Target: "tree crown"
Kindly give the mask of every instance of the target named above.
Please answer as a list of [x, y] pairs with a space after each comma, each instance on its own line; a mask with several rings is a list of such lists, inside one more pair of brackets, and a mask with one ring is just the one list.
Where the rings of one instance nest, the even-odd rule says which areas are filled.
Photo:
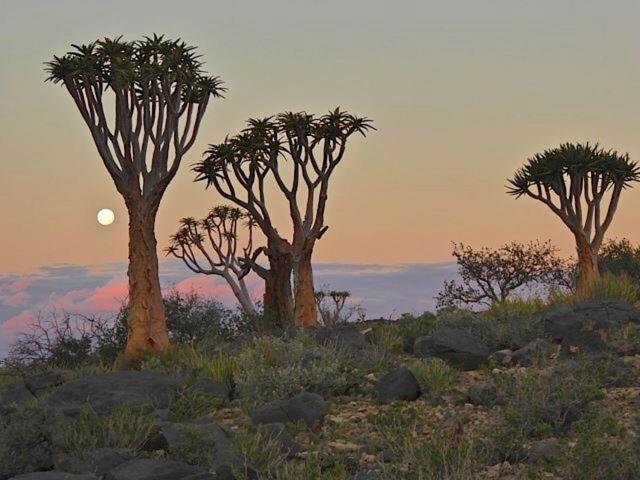
[[631, 183], [640, 180], [640, 170], [635, 161], [631, 161], [628, 154], [621, 154], [613, 150], [605, 150], [598, 145], [565, 143], [556, 148], [546, 150], [530, 158], [525, 165], [516, 172], [513, 178], [509, 180], [509, 186], [508, 193], [519, 197], [526, 194], [531, 187], [547, 186], [555, 190], [561, 188], [565, 175], [572, 178], [590, 176], [599, 180], [601, 186], [607, 187], [613, 184], [621, 184], [624, 189]]
[[225, 90], [219, 77], [205, 75], [195, 47], [188, 45], [180, 39], [170, 40], [155, 34], [138, 41], [124, 41], [122, 37], [106, 38], [82, 45], [72, 45], [74, 49], [62, 56], [54, 56], [53, 60], [45, 63], [48, 74], [47, 82], [64, 83], [75, 80], [81, 88], [93, 83], [115, 90], [132, 85], [140, 96], [153, 83], [162, 81], [166, 90], [169, 85], [179, 90], [182, 102], [197, 103], [207, 96], [221, 97]]

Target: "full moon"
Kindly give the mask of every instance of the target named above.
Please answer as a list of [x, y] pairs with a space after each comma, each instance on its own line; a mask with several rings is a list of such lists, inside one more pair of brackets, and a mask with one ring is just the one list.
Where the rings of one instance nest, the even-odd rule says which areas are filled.
[[97, 216], [97, 220], [100, 225], [106, 226], [110, 225], [114, 222], [115, 218], [114, 212], [112, 210], [108, 209], [103, 209], [98, 212]]

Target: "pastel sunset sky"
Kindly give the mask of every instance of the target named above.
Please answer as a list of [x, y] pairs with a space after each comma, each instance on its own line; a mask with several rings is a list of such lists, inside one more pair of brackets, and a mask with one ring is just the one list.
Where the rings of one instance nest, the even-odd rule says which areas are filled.
[[[517, 201], [505, 194], [506, 179], [532, 154], [565, 141], [596, 141], [640, 159], [640, 31], [637, 27], [640, 5], [636, 0], [540, 0], [529, 2], [507, 0], [409, 1], [365, 0], [181, 1], [3, 0], [0, 18], [0, 164], [0, 324], [16, 325], [65, 295], [65, 307], [93, 309], [96, 291], [110, 301], [123, 293], [127, 232], [125, 208], [99, 159], [87, 129], [65, 90], [44, 81], [43, 63], [77, 43], [85, 43], [103, 36], [123, 36], [130, 40], [157, 32], [197, 45], [209, 72], [225, 79], [228, 97], [210, 106], [197, 142], [163, 200], [156, 231], [160, 248], [165, 246], [180, 217], [202, 215], [221, 198], [194, 182], [189, 166], [198, 160], [206, 146], [242, 129], [244, 119], [293, 109], [321, 113], [338, 106], [373, 119], [378, 130], [365, 139], [355, 139], [333, 180], [327, 217], [330, 228], [314, 253], [320, 279], [342, 283], [375, 304], [376, 287], [364, 288], [379, 273], [405, 272], [378, 292], [398, 288], [375, 312], [402, 311], [426, 307], [443, 279], [440, 262], [450, 262], [451, 240], [492, 248], [511, 240], [550, 239], [569, 256], [573, 238], [545, 207], [525, 199]], [[639, 240], [640, 189], [626, 191], [609, 236]], [[165, 279], [178, 283], [190, 277], [177, 262], [163, 263]], [[94, 218], [100, 208], [114, 209], [117, 221], [110, 227], [99, 227]], [[402, 286], [421, 284], [411, 301]], [[321, 274], [343, 264], [342, 275]]]

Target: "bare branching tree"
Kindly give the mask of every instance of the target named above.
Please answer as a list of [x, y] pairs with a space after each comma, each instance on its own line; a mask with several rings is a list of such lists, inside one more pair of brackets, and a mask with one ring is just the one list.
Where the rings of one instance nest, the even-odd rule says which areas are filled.
[[347, 302], [351, 295], [349, 291], [328, 290], [322, 289], [315, 292], [316, 305], [321, 321], [324, 326], [334, 326], [339, 324], [348, 322], [351, 317], [357, 312], [359, 307], [356, 305], [349, 305]]
[[456, 259], [459, 268], [458, 272], [460, 279], [445, 282], [443, 289], [436, 297], [438, 309], [471, 305], [490, 305], [502, 303], [508, 299], [520, 288], [526, 286], [531, 289], [538, 287], [553, 288], [564, 288], [567, 281], [567, 262], [556, 256], [556, 249], [548, 242], [541, 243], [537, 241], [528, 244], [510, 243], [496, 250], [485, 248], [477, 249], [461, 244], [454, 244], [453, 255]]
[[[325, 216], [330, 179], [338, 164], [343, 160], [348, 139], [355, 134], [365, 135], [372, 128], [371, 121], [337, 109], [319, 117], [303, 112], [289, 112], [258, 120], [249, 120], [246, 129], [236, 136], [228, 138], [221, 144], [210, 146], [203, 161], [196, 165], [197, 180], [205, 180], [208, 186], [212, 186], [225, 198], [248, 212], [266, 237], [267, 246], [256, 253], [266, 253], [270, 267], [265, 273], [265, 310], [275, 312], [284, 323], [313, 326], [317, 323], [311, 260], [315, 244], [326, 231]], [[292, 238], [284, 238], [273, 223], [273, 199], [268, 198], [271, 184], [283, 195], [288, 207], [292, 224]], [[250, 260], [254, 269], [262, 268], [254, 259]], [[293, 275], [293, 293], [290, 287]]]
[[510, 186], [508, 192], [518, 198], [525, 195], [544, 203], [557, 215], [570, 230], [575, 237], [578, 260], [579, 280], [579, 288], [585, 288], [590, 278], [598, 275], [598, 253], [603, 241], [605, 233], [610, 226], [617, 208], [622, 191], [640, 179], [640, 170], [635, 162], [630, 160], [628, 154], [621, 154], [612, 150], [604, 150], [597, 145], [568, 143], [534, 156], [509, 181]]
[[[220, 276], [224, 278], [232, 290], [246, 315], [254, 317], [258, 314], [244, 279], [250, 270], [246, 259], [252, 258], [253, 252], [254, 223], [249, 215], [236, 207], [224, 206], [215, 206], [205, 218], [198, 220], [191, 218], [184, 218], [180, 221], [181, 226], [177, 233], [171, 237], [171, 243], [166, 252], [182, 260], [191, 271], [198, 273]], [[242, 229], [246, 232], [244, 243], [240, 244], [242, 240], [239, 234]]]
[[146, 351], [163, 352], [169, 344], [159, 282], [155, 232], [155, 220], [163, 194], [178, 171], [182, 158], [193, 145], [211, 97], [220, 97], [224, 90], [218, 77], [206, 76], [194, 48], [179, 40], [170, 40], [155, 36], [134, 42], [106, 38], [86, 45], [74, 46], [74, 50], [47, 63], [48, 80], [62, 84], [69, 93], [88, 128], [104, 165], [124, 200], [129, 214], [129, 298], [131, 314], [130, 331], [125, 352], [130, 358]]

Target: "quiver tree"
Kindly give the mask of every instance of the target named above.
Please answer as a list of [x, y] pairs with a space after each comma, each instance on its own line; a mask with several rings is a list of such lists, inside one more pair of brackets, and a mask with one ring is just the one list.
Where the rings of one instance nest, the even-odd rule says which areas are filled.
[[510, 186], [508, 192], [518, 198], [525, 195], [540, 201], [549, 207], [563, 222], [575, 237], [578, 260], [578, 289], [584, 289], [591, 278], [598, 275], [598, 252], [616, 211], [622, 191], [640, 178], [640, 172], [636, 162], [630, 160], [628, 154], [621, 154], [612, 150], [604, 150], [597, 145], [568, 143], [531, 157], [524, 166], [518, 170], [509, 182]]
[[[265, 310], [274, 312], [284, 323], [311, 326], [317, 325], [311, 258], [315, 244], [326, 231], [325, 216], [330, 177], [344, 157], [348, 139], [355, 134], [365, 135], [372, 128], [371, 121], [337, 109], [319, 117], [303, 112], [288, 112], [258, 120], [249, 120], [245, 129], [236, 136], [226, 138], [223, 143], [211, 146], [205, 153], [205, 158], [195, 166], [196, 180], [206, 181], [207, 187], [212, 186], [225, 198], [247, 211], [266, 237], [266, 246], [263, 250], [269, 262], [265, 285]], [[291, 218], [291, 238], [285, 238], [277, 229], [272, 220], [273, 201], [269, 197], [270, 183], [283, 195]], [[256, 271], [262, 268], [253, 258], [249, 260]], [[293, 293], [290, 287], [293, 275]]]
[[219, 78], [206, 76], [194, 48], [179, 40], [168, 40], [155, 35], [140, 41], [128, 42], [120, 38], [99, 40], [88, 45], [74, 46], [74, 50], [47, 63], [48, 80], [61, 84], [67, 89], [89, 130], [103, 163], [124, 200], [129, 214], [129, 333], [125, 353], [129, 358], [147, 351], [163, 352], [169, 345], [159, 280], [155, 232], [155, 220], [162, 196], [177, 172], [183, 156], [192, 147], [211, 97], [220, 97], [223, 90]]
[[513, 242], [494, 250], [487, 248], [475, 249], [467, 245], [454, 243], [453, 255], [457, 262], [459, 279], [444, 282], [443, 290], [436, 295], [437, 309], [479, 305], [490, 306], [500, 304], [512, 297], [518, 290], [525, 286], [531, 291], [538, 287], [553, 288], [566, 288], [567, 272], [571, 270], [570, 263], [556, 256], [556, 249], [548, 242], [535, 241], [525, 244]]
[[[224, 278], [229, 285], [243, 310], [248, 316], [255, 317], [257, 313], [244, 279], [250, 270], [245, 259], [251, 258], [253, 254], [253, 233], [254, 223], [248, 215], [239, 208], [227, 206], [215, 206], [205, 218], [198, 220], [191, 218], [182, 218], [179, 231], [171, 237], [171, 243], [166, 252], [182, 260], [191, 271], [198, 273], [220, 276]], [[243, 242], [239, 234], [243, 230], [247, 231]]]

